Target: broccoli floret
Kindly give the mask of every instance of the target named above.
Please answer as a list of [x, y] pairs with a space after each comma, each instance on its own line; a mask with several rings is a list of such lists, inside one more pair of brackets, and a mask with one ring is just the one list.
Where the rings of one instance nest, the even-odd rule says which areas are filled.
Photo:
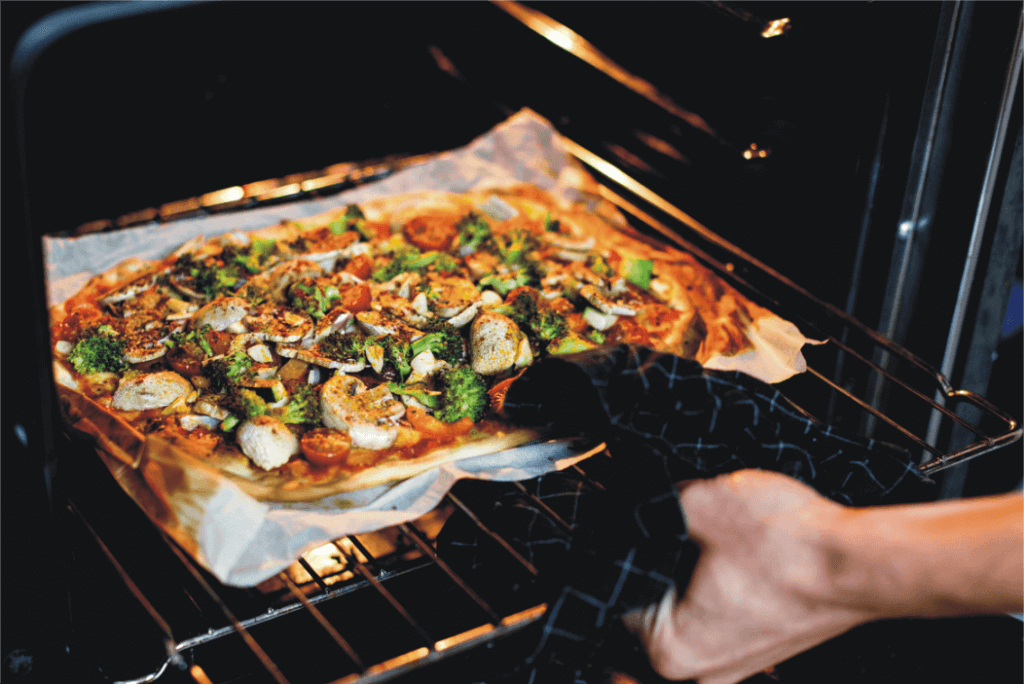
[[459, 330], [446, 321], [437, 325], [429, 327], [426, 335], [411, 343], [411, 358], [429, 349], [436, 359], [442, 360], [454, 365], [458, 363], [462, 357], [464, 350], [463, 338]]
[[471, 253], [478, 249], [491, 234], [490, 226], [484, 218], [474, 212], [470, 212], [455, 224], [455, 228], [459, 231], [460, 239], [460, 253], [465, 254]]
[[350, 204], [346, 206], [346, 211], [342, 218], [329, 224], [329, 228], [331, 232], [337, 235], [349, 230], [355, 230], [360, 233], [364, 240], [370, 241], [376, 237], [367, 227], [366, 222], [365, 215], [357, 204]]
[[242, 350], [235, 353], [210, 362], [204, 368], [203, 374], [209, 378], [212, 387], [218, 391], [227, 391], [233, 383], [238, 381], [253, 365], [252, 359]]
[[529, 274], [521, 273], [503, 280], [498, 275], [487, 275], [478, 282], [478, 287], [490, 287], [504, 297], [513, 290], [518, 287], [528, 285], [532, 280]]
[[546, 232], [558, 232], [560, 229], [560, 221], [556, 219], [552, 221], [550, 212], [548, 212], [545, 218], [544, 228]]
[[453, 272], [459, 267], [459, 261], [447, 253], [440, 252], [433, 264], [435, 270], [439, 273], [448, 274]]
[[393, 393], [403, 395], [410, 396], [416, 399], [425, 406], [432, 408], [437, 408], [440, 404], [440, 393], [406, 386], [391, 382], [387, 383], [389, 388]]
[[182, 349], [190, 356], [201, 361], [215, 355], [208, 341], [208, 335], [212, 330], [212, 325], [205, 324], [198, 330], [184, 330], [174, 334], [164, 343], [171, 348], [177, 347]]
[[240, 250], [226, 247], [222, 255], [226, 263], [236, 264], [243, 267], [251, 274], [256, 274], [266, 269], [269, 264], [270, 257], [278, 251], [276, 242], [271, 239], [254, 239], [247, 248]]
[[496, 308], [495, 311], [511, 318], [522, 331], [540, 340], [549, 341], [564, 335], [569, 331], [564, 317], [551, 309], [539, 310], [535, 296], [524, 290], [511, 303]]
[[436, 380], [440, 395], [440, 406], [434, 411], [434, 417], [444, 422], [450, 423], [469, 416], [475, 423], [483, 417], [489, 405], [489, 397], [484, 379], [470, 368], [462, 367], [440, 374]]
[[328, 286], [322, 290], [312, 279], [304, 279], [291, 286], [290, 291], [292, 306], [309, 314], [316, 319], [322, 318], [336, 303], [341, 301], [340, 291], [335, 286]]
[[415, 247], [404, 245], [392, 250], [393, 258], [389, 263], [379, 267], [372, 273], [371, 278], [378, 282], [384, 282], [404, 272], [417, 272], [422, 274], [432, 264], [437, 272], [450, 273], [458, 267], [458, 261], [444, 252], [432, 251], [421, 253]]
[[411, 373], [411, 367], [409, 363], [412, 356], [410, 344], [393, 335], [386, 335], [375, 339], [374, 343], [383, 348], [385, 360], [389, 362], [395, 369], [403, 380]]
[[127, 369], [128, 365], [123, 358], [124, 350], [124, 342], [105, 334], [97, 334], [81, 340], [75, 344], [67, 358], [73, 364], [76, 371], [83, 374], [103, 372], [119, 373]]
[[549, 341], [565, 335], [568, 331], [568, 327], [565, 318], [552, 310], [545, 310], [532, 320], [529, 324], [530, 329], [536, 337], [542, 340]]
[[586, 338], [599, 345], [604, 344], [607, 338], [605, 334], [597, 330], [593, 330], [587, 334]]
[[197, 259], [193, 254], [184, 254], [178, 258], [175, 268], [176, 272], [191, 280], [192, 287], [198, 292], [212, 299], [228, 292], [232, 292], [243, 282], [244, 278], [239, 265], [234, 263], [226, 265], [211, 258], [203, 260]]
[[[411, 245], [402, 245], [391, 250], [391, 261], [375, 269], [371, 275], [372, 280], [380, 283], [385, 282], [408, 270], [414, 270], [414, 268], [410, 268], [410, 264], [415, 264], [417, 260], [421, 257], [420, 251]], [[424, 268], [429, 263], [429, 261], [423, 264]]]
[[650, 260], [638, 259], [624, 259], [619, 271], [627, 281], [645, 290], [649, 290], [651, 281], [653, 274], [653, 262]]
[[341, 361], [348, 359], [359, 359], [364, 353], [370, 339], [357, 327], [350, 333], [333, 332], [327, 338], [320, 342], [318, 348], [320, 354], [329, 358]]
[[615, 271], [601, 254], [593, 253], [587, 257], [586, 264], [593, 273], [604, 278], [611, 278], [615, 276]]
[[533, 234], [526, 230], [520, 229], [513, 229], [503, 235], [492, 235], [492, 241], [502, 261], [509, 266], [515, 266], [519, 264], [528, 252], [536, 248], [536, 239]]
[[321, 412], [317, 394], [311, 386], [305, 384], [299, 386], [290, 396], [284, 406], [269, 409], [268, 414], [284, 423], [316, 424], [321, 422]]
[[547, 348], [547, 352], [551, 354], [568, 354], [586, 351], [596, 346], [593, 342], [577, 334], [570, 331], [563, 336], [552, 341]]
[[249, 419], [266, 414], [268, 410], [266, 402], [258, 393], [251, 389], [245, 388], [233, 388], [231, 392], [220, 402], [222, 407], [244, 418]]

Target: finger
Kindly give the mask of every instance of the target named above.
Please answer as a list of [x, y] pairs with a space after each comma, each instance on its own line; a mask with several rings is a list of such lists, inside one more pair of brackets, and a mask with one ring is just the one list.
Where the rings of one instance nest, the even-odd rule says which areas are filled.
[[661, 626], [670, 620], [677, 601], [676, 589], [673, 584], [665, 593], [660, 601], [649, 605], [642, 609], [635, 610], [623, 615], [622, 620], [627, 629], [640, 638], [646, 647], [650, 640], [657, 632]]

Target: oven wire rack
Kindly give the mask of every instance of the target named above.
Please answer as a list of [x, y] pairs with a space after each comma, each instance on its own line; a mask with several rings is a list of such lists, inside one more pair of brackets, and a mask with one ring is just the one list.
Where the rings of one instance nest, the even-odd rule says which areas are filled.
[[[143, 684], [157, 680], [171, 667], [184, 671], [201, 684], [211, 681], [198, 661], [188, 662], [184, 656], [229, 635], [238, 634], [275, 682], [287, 682], [285, 675], [249, 632], [255, 627], [302, 611], [318, 622], [353, 671], [331, 684], [366, 684], [386, 681], [515, 633], [538, 621], [546, 611], [546, 604], [533, 605], [502, 615], [435, 553], [434, 538], [417, 523], [402, 524], [395, 531], [398, 546], [385, 556], [372, 552], [360, 535], [341, 538], [304, 556], [277, 577], [282, 604], [256, 615], [235, 615], [191, 559], [162, 530], [159, 534], [208, 597], [218, 606], [224, 620], [203, 634], [176, 641], [173, 629], [141, 591], [75, 505], [68, 507], [96, 541], [125, 585], [163, 633], [167, 657], [149, 673], [117, 684]], [[924, 361], [722, 238], [612, 164], [574, 142], [563, 138], [567, 150], [599, 178], [599, 195], [632, 218], [637, 237], [665, 240], [694, 256], [743, 293], [799, 325], [808, 336], [828, 343], [833, 371], [810, 359], [800, 382], [815, 384], [826, 392], [827, 402], [794, 402], [798, 410], [816, 420], [835, 418], [838, 403], [845, 403], [890, 429], [884, 437], [924, 451], [931, 457], [920, 469], [929, 475], [1015, 442], [1023, 432], [1017, 421], [976, 393], [955, 389], [944, 375]], [[429, 158], [429, 154], [336, 165], [319, 171], [229, 188], [109, 220], [91, 222], [78, 227], [77, 234], [113, 229], [326, 195], [381, 178]], [[322, 613], [321, 606], [362, 589], [376, 592], [420, 639], [421, 646], [369, 663]], [[486, 616], [486, 620], [457, 633], [439, 636], [428, 633], [408, 608], [392, 595], [387, 586], [392, 579], [430, 567], [438, 569]], [[856, 394], [835, 370], [854, 375], [853, 363], [922, 407], [921, 428], [908, 427]], [[924, 425], [934, 412], [947, 424], [960, 426], [976, 436], [970, 445], [947, 454], [923, 438]], [[478, 516], [450, 492], [443, 504], [450, 510], [460, 509], [509, 554], [509, 561], [535, 577], [539, 572], [504, 539], [486, 527]], [[977, 406], [984, 419], [997, 421], [1001, 430], [986, 430], [931, 397], [937, 392], [951, 400]], [[904, 366], [890, 364], [884, 368], [871, 360], [876, 349], [891, 355], [917, 374], [910, 380]], [[325, 549], [342, 561], [328, 571], [314, 566]], [[792, 400], [788, 383], [782, 390]]]

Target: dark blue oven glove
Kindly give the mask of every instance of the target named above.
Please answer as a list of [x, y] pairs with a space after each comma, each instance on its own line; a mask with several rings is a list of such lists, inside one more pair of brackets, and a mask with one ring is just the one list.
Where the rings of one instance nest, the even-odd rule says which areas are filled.
[[[854, 505], [923, 498], [930, 482], [918, 471], [907, 451], [889, 444], [837, 434], [832, 428], [805, 418], [773, 387], [741, 373], [704, 370], [698, 363], [644, 348], [624, 345], [575, 355], [541, 360], [512, 384], [503, 402], [506, 415], [517, 424], [550, 426], [561, 435], [584, 435], [607, 444], [611, 457], [597, 457], [583, 463], [585, 475], [573, 470], [549, 474], [523, 484], [545, 505], [541, 506], [514, 486], [495, 483], [466, 483], [458, 490], [489, 528], [503, 536], [541, 572], [532, 584], [510, 579], [509, 592], [534, 590], [549, 607], [540, 637], [510, 675], [515, 682], [601, 682], [601, 668], [611, 665], [600, 657], [615, 650], [602, 647], [624, 613], [659, 601], [673, 582], [683, 594], [700, 551], [689, 537], [674, 485], [679, 480], [704, 478], [745, 468], [772, 470], [792, 476], [839, 503]], [[509, 557], [464, 517], [454, 515], [438, 538], [439, 549], [455, 566], [476, 579], [493, 582], [509, 565]], [[508, 679], [509, 675], [495, 673], [490, 680]]]

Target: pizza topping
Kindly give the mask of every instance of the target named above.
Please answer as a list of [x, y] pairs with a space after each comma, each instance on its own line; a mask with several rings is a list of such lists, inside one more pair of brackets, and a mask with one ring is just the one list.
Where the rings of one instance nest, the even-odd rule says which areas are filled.
[[351, 437], [345, 432], [331, 428], [317, 428], [304, 434], [299, 442], [303, 454], [308, 461], [316, 466], [327, 467], [344, 462], [350, 453], [352, 442]]
[[523, 335], [513, 320], [508, 317], [492, 311], [484, 311], [473, 321], [470, 332], [471, 366], [473, 370], [481, 375], [494, 375], [510, 369], [515, 365]]
[[244, 298], [251, 303], [265, 303], [284, 304], [287, 300], [287, 292], [292, 285], [304, 278], [317, 278], [323, 275], [323, 270], [314, 262], [304, 259], [295, 259], [278, 265], [253, 277], [243, 286], [238, 291], [238, 296]]
[[375, 337], [394, 335], [407, 339], [414, 339], [422, 336], [422, 332], [404, 323], [381, 312], [373, 311], [367, 311], [356, 314], [356, 319], [360, 327], [366, 332]]
[[[362, 358], [369, 340], [365, 333], [358, 327], [349, 332], [335, 332], [331, 334], [315, 347], [315, 352], [332, 360], [340, 361], [353, 360], [357, 361]], [[289, 354], [281, 354], [286, 356]]]
[[410, 407], [405, 415], [412, 426], [428, 438], [442, 440], [447, 440], [468, 433], [474, 424], [473, 419], [465, 416], [451, 423], [444, 422], [430, 415], [421, 408]]
[[617, 321], [619, 316], [612, 314], [607, 314], [590, 307], [587, 307], [583, 314], [583, 319], [592, 327], [598, 331], [605, 331], [612, 327]]
[[263, 341], [270, 341], [288, 344], [298, 342], [313, 331], [313, 321], [303, 313], [299, 313], [285, 307], [272, 305], [262, 305], [253, 313], [244, 317], [241, 321], [252, 334], [257, 336]]
[[114, 394], [112, 404], [113, 408], [125, 411], [140, 411], [167, 406], [180, 397], [190, 394], [193, 389], [191, 384], [178, 374], [170, 371], [163, 371], [155, 373], [142, 374], [123, 381]]
[[460, 362], [465, 357], [465, 344], [461, 333], [449, 323], [438, 323], [422, 329], [426, 334], [411, 343], [411, 355], [415, 356], [429, 350], [434, 357], [454, 365]]
[[437, 359], [430, 350], [425, 350], [414, 356], [410, 362], [411, 373], [407, 379], [408, 383], [416, 383], [421, 382], [441, 371], [450, 369], [453, 364], [441, 359]]
[[199, 329], [207, 324], [215, 331], [222, 331], [241, 321], [249, 313], [249, 305], [246, 300], [236, 297], [220, 297], [207, 304], [198, 310], [192, 318], [189, 327], [195, 329]]
[[134, 298], [140, 294], [153, 288], [157, 282], [157, 274], [153, 273], [132, 281], [110, 292], [101, 298], [101, 302], [108, 306], [112, 304], [126, 301]]
[[403, 232], [410, 243], [423, 250], [432, 251], [449, 249], [458, 232], [449, 218], [438, 216], [423, 216], [414, 218], [405, 224]]
[[265, 470], [272, 470], [285, 464], [291, 456], [300, 452], [299, 440], [288, 428], [285, 424], [275, 418], [263, 415], [244, 422], [238, 428], [236, 437], [239, 447], [256, 465]]
[[459, 234], [459, 256], [465, 256], [473, 254], [490, 237], [491, 231], [489, 223], [478, 214], [471, 212], [458, 221], [455, 226]]
[[387, 386], [382, 384], [368, 390], [362, 381], [352, 376], [336, 375], [323, 384], [320, 394], [323, 421], [326, 426], [349, 432], [354, 445], [365, 448], [378, 450], [390, 447], [398, 436], [396, 422], [405, 414], [405, 406], [394, 398]]
[[469, 280], [456, 276], [448, 277], [436, 275], [427, 278], [431, 289], [428, 298], [431, 309], [436, 312], [439, 317], [449, 319], [457, 315], [480, 299], [480, 293], [476, 286]]
[[636, 309], [613, 301], [604, 296], [594, 285], [583, 285], [578, 293], [594, 307], [605, 314], [616, 315], [624, 315], [631, 316], [636, 315]]
[[100, 372], [122, 372], [128, 368], [127, 364], [124, 359], [124, 343], [110, 334], [101, 327], [99, 333], [85, 338], [76, 343], [67, 357], [78, 373], [86, 374]]
[[384, 292], [380, 294], [372, 305], [374, 309], [414, 326], [419, 327], [429, 324], [434, 318], [428, 309], [426, 314], [421, 313], [409, 300], [400, 296]]
[[483, 300], [480, 300], [472, 305], [459, 314], [449, 319], [448, 324], [456, 328], [460, 328], [473, 321], [483, 305]]
[[486, 381], [478, 374], [465, 366], [439, 374], [436, 379], [436, 384], [440, 392], [439, 404], [434, 413], [434, 417], [444, 422], [451, 423], [467, 417], [476, 422], [483, 418], [489, 404]]

